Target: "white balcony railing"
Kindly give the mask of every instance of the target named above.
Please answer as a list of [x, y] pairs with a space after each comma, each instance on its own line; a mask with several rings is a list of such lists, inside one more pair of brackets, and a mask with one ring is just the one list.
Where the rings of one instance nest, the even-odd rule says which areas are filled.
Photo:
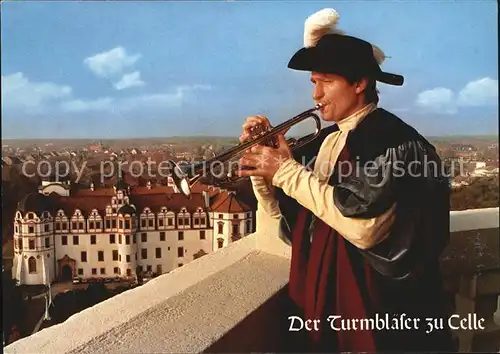
[[[141, 286], [125, 292], [74, 315], [63, 323], [48, 328], [13, 343], [3, 349], [7, 353], [166, 353], [214, 351], [220, 352], [283, 351], [285, 346], [282, 306], [287, 299], [283, 293], [288, 282], [290, 250], [277, 236], [278, 224], [259, 213], [257, 224], [259, 228], [257, 232], [213, 253], [195, 260], [165, 275], [160, 276]], [[457, 295], [457, 311], [468, 312], [477, 310], [476, 301], [483, 294], [500, 296], [500, 289], [495, 288], [496, 277], [500, 278], [500, 269], [495, 272], [495, 265], [499, 265], [498, 255], [499, 251], [499, 208], [451, 212], [452, 244], [443, 262], [452, 262], [453, 266], [470, 268], [471, 275], [461, 280]], [[475, 246], [469, 248], [469, 257], [453, 256], [453, 247], [460, 247], [462, 239], [482, 241], [491, 252], [474, 253]], [[458, 333], [461, 350], [482, 347], [475, 340], [474, 333]], [[480, 289], [475, 284], [481, 283], [479, 274], [487, 268], [493, 283]], [[490, 321], [488, 332], [500, 339], [500, 328]], [[493, 318], [494, 309], [488, 309], [484, 316]], [[459, 254], [464, 254], [465, 250], [458, 250]]]

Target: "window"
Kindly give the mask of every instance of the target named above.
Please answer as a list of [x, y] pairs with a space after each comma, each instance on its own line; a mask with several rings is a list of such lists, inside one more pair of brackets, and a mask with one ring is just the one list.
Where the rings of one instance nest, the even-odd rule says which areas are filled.
[[238, 215], [236, 214], [234, 214], [233, 217], [233, 219], [238, 219]]
[[160, 241], [165, 241], [165, 232], [160, 232]]
[[97, 269], [96, 268], [92, 268], [92, 275], [96, 275], [97, 273]]
[[185, 217], [185, 221], [184, 221], [186, 226], [189, 226], [190, 222], [190, 221], [189, 217]]
[[83, 269], [81, 268], [79, 268], [78, 271], [78, 275], [83, 275], [84, 273]]
[[96, 244], [96, 235], [91, 235], [90, 238], [91, 244]]
[[115, 244], [116, 242], [115, 234], [110, 234], [110, 244]]
[[114, 270], [114, 274], [120, 274], [120, 271], [118, 267], [114, 267], [113, 272]]
[[162, 255], [161, 248], [156, 248], [156, 258], [161, 258]]
[[183, 257], [184, 255], [184, 251], [183, 247], [178, 247], [178, 257]]
[[65, 235], [64, 234], [61, 238], [61, 244], [63, 245], [67, 245], [67, 236]]
[[121, 254], [119, 254], [119, 260], [121, 263], [122, 259]]
[[164, 220], [163, 219], [159, 219], [158, 222], [158, 226], [163, 227], [164, 225]]
[[49, 237], [45, 237], [45, 246], [46, 248], [50, 248], [50, 239]]
[[173, 220], [174, 219], [170, 218], [168, 220], [168, 226], [173, 226]]
[[61, 223], [60, 222], [56, 222], [55, 226], [56, 230], [59, 230], [57, 231], [61, 230]]
[[35, 257], [31, 256], [28, 260], [28, 265], [29, 273], [35, 273], [37, 272], [36, 267], [36, 261]]
[[87, 262], [87, 253], [86, 251], [82, 251], [81, 254], [81, 261], [83, 262]]
[[200, 218], [196, 217], [194, 219], [194, 225], [197, 225], [195, 226], [199, 225], [199, 219]]
[[122, 244], [122, 234], [119, 234], [119, 244]]
[[136, 236], [134, 233], [133, 236], [132, 234], [133, 244], [136, 244]]
[[247, 220], [246, 223], [246, 233], [251, 233], [252, 231], [252, 225], [251, 220]]
[[218, 241], [218, 248], [222, 248], [224, 244], [224, 240], [221, 238], [219, 238]]
[[183, 226], [183, 219], [182, 218], [178, 218], [178, 224], [179, 226]]
[[112, 253], [112, 257], [113, 261], [118, 261], [119, 257], [118, 256], [118, 250], [113, 250]]
[[76, 222], [72, 222], [72, 229], [75, 230], [77, 229], [77, 223]]
[[129, 263], [130, 263], [131, 260], [130, 255], [126, 255], [126, 262]]
[[128, 246], [130, 243], [130, 235], [125, 235], [126, 243]]
[[159, 264], [157, 266], [157, 274], [162, 274], [162, 266], [163, 265]]
[[89, 229], [95, 229], [95, 222], [93, 221], [89, 221]]
[[219, 214], [219, 219], [223, 219], [223, 214]]
[[106, 229], [110, 229], [111, 227], [111, 223], [109, 219], [106, 219], [105, 222], [105, 227]]
[[74, 235], [73, 238], [73, 244], [75, 245], [79, 245], [79, 239], [78, 235]]
[[232, 227], [232, 234], [235, 235], [239, 235], [239, 225], [237, 224], [233, 224]]
[[147, 220], [143, 219], [141, 221], [141, 227], [144, 228], [146, 227], [146, 221]]
[[101, 229], [101, 224], [99, 221], [97, 222], [96, 223], [95, 229]]
[[80, 230], [84, 230], [84, 223], [83, 222], [79, 222], [79, 228]]
[[113, 219], [111, 220], [112, 228], [115, 229], [117, 228], [117, 224], [116, 219]]
[[223, 227], [225, 225], [221, 222], [219, 223], [218, 224], [218, 233], [221, 234], [223, 233]]
[[183, 263], [178, 263], [178, 267], [182, 267], [183, 265]]
[[47, 224], [44, 225], [44, 230], [45, 232], [49, 232], [50, 230], [49, 225]]
[[125, 220], [125, 229], [130, 229], [130, 220]]
[[104, 260], [104, 252], [102, 251], [98, 251], [98, 260], [99, 262], [103, 262]]
[[142, 233], [141, 236], [141, 242], [147, 242], [147, 233]]
[[34, 233], [34, 226], [28, 226], [28, 233]]
[[179, 231], [178, 234], [178, 240], [180, 241], [184, 240], [184, 233], [183, 231]]
[[30, 239], [29, 242], [29, 248], [30, 250], [34, 250], [35, 248], [35, 241], [34, 239]]
[[147, 250], [148, 249], [145, 248], [141, 249], [141, 259], [147, 259]]
[[106, 268], [100, 268], [100, 274], [104, 275], [105, 273], [106, 275], [105, 269]]
[[20, 237], [19, 240], [19, 249], [21, 249], [22, 251], [23, 247], [23, 238]]
[[202, 230], [200, 232], [200, 240], [204, 240], [205, 238], [205, 232], [206, 231]]

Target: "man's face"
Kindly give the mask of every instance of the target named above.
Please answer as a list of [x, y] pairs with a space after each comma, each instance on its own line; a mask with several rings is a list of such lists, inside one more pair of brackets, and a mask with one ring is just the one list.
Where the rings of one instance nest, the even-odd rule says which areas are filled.
[[338, 122], [339, 121], [353, 113], [358, 109], [360, 101], [360, 94], [362, 91], [356, 83], [351, 84], [345, 79], [338, 75], [313, 72], [311, 75], [311, 81], [314, 85], [313, 96], [315, 103], [322, 103], [325, 105], [321, 110], [322, 119], [326, 121]]

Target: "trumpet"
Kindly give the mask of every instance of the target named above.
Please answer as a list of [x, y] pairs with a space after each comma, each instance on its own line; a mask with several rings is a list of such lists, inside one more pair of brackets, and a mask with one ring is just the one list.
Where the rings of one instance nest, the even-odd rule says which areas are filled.
[[216, 156], [207, 161], [200, 162], [189, 165], [180, 165], [172, 160], [168, 161], [171, 167], [171, 177], [177, 189], [187, 197], [191, 198], [191, 189], [203, 176], [208, 167], [213, 175], [218, 169], [219, 179], [227, 179], [234, 181], [244, 177], [240, 177], [234, 178], [237, 174], [235, 170], [239, 168], [239, 165], [227, 168], [228, 173], [224, 173], [224, 164], [230, 162], [255, 145], [262, 144], [275, 148], [279, 145], [276, 135], [287, 131], [295, 125], [307, 119], [313, 119], [316, 125], [316, 129], [314, 133], [306, 139], [306, 138], [297, 139], [293, 138], [287, 139], [288, 144], [293, 151], [309, 143], [317, 138], [321, 131], [321, 120], [315, 112], [324, 106], [320, 102], [317, 105], [274, 127], [265, 127], [258, 125], [252, 128], [252, 137], [248, 141], [243, 142]]

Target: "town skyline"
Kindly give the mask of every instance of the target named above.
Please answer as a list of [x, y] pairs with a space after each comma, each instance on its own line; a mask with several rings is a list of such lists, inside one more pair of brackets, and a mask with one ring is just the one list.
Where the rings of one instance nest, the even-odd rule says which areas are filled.
[[[359, 36], [381, 47], [388, 57], [383, 66], [384, 70], [405, 75], [405, 86], [395, 88], [379, 84], [381, 106], [393, 112], [427, 136], [461, 135], [469, 136], [490, 134], [498, 131], [498, 61], [496, 1], [464, 2], [374, 2], [340, 3], [322, 2], [201, 2], [79, 3], [68, 2], [34, 3], [3, 2], [2, 7], [3, 20], [2, 111], [3, 139], [120, 139], [183, 136], [238, 136], [245, 118], [255, 114], [266, 114], [275, 125], [313, 106], [309, 73], [293, 71], [285, 67], [292, 54], [302, 46], [304, 20], [320, 8], [335, 7], [340, 14], [339, 27], [349, 34]], [[369, 12], [371, 21], [365, 21]]]

